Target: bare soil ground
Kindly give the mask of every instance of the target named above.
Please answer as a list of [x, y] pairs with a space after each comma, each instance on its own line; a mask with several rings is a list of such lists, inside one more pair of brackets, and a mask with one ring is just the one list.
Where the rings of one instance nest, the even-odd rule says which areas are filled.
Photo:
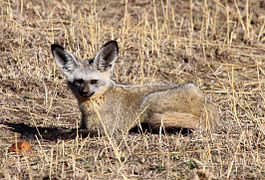
[[[265, 102], [265, 4], [264, 0], [226, 0], [192, 0], [188, 1], [162, 0], [87, 1], [81, 0], [32, 1], [28, 0], [0, 0], [0, 174], [0, 179], [194, 179], [265, 179]], [[64, 140], [60, 137], [56, 137], [52, 140], [42, 136], [56, 130], [77, 128], [80, 115], [76, 101], [65, 85], [65, 79], [56, 66], [50, 50], [50, 45], [55, 42], [62, 45], [81, 58], [91, 58], [101, 45], [111, 39], [119, 41], [120, 51], [113, 77], [119, 83], [141, 84], [161, 81], [179, 83], [193, 82], [219, 107], [222, 121], [214, 132], [192, 131], [186, 134], [177, 131], [172, 133], [158, 134], [132, 132], [109, 139], [105, 137], [89, 137]], [[27, 141], [33, 148], [32, 152], [24, 154], [9, 153], [8, 150], [15, 141]]]

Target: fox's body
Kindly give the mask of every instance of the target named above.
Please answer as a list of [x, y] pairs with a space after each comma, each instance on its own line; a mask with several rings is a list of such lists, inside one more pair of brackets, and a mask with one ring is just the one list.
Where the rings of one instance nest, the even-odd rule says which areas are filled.
[[217, 111], [214, 105], [206, 101], [199, 89], [194, 84], [181, 84], [183, 85], [161, 83], [141, 85], [124, 85], [118, 84], [110, 79], [110, 73], [112, 69], [118, 53], [118, 47], [116, 41], [110, 41], [104, 45], [96, 55], [95, 58], [88, 61], [79, 61], [70, 53], [58, 45], [52, 45], [53, 54], [58, 64], [67, 78], [68, 85], [77, 99], [82, 114], [80, 128], [85, 129], [91, 134], [104, 133], [113, 134], [119, 132], [126, 132], [140, 123], [148, 123], [150, 127], [156, 129], [162, 126], [166, 128], [169, 127], [173, 128], [178, 127], [198, 129], [213, 129], [219, 118]]

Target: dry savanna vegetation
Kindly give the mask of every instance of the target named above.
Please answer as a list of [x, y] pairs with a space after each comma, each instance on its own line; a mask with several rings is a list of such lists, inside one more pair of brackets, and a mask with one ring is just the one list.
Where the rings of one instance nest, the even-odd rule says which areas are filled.
[[[0, 170], [0, 179], [194, 179], [263, 179], [265, 175], [265, 91], [265, 0], [188, 0], [184, 1], [168, 0], [125, 0], [121, 1], [71, 0], [38, 1], [33, 0], [0, 0]], [[112, 78], [119, 83], [141, 84], [161, 81], [179, 83], [193, 83], [200, 87], [208, 99], [212, 100], [220, 110], [221, 121], [216, 129], [210, 133], [197, 130], [185, 132], [181, 130], [164, 133], [151, 133], [147, 131], [137, 131], [111, 137], [76, 137], [68, 140], [61, 137], [47, 138], [43, 136], [59, 129], [77, 129], [80, 116], [76, 100], [66, 86], [64, 77], [56, 66], [49, 47], [54, 42], [60, 44], [80, 58], [86, 59], [91, 58], [101, 45], [112, 39], [118, 40], [120, 50]], [[22, 141], [28, 143], [30, 151], [21, 153], [9, 151], [12, 144]]]

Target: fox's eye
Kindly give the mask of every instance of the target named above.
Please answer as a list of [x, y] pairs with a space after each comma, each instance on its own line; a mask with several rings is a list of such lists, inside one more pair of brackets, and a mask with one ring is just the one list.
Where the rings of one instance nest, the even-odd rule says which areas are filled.
[[96, 84], [98, 81], [99, 80], [93, 79], [91, 81], [90, 79], [90, 84]]
[[73, 82], [75, 83], [73, 84], [80, 85], [85, 81], [82, 79], [77, 79]]

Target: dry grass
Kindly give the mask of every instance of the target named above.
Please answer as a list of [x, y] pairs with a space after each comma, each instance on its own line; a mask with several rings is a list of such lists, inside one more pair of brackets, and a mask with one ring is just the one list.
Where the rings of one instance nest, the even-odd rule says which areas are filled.
[[[88, 1], [83, 0], [77, 1], [64, 0], [50, 1], [10, 0], [0, 0], [0, 47], [1, 51], [0, 76], [0, 178], [11, 179], [112, 179], [126, 179], [130, 178], [141, 179], [178, 179], [182, 178], [217, 179], [262, 179], [265, 175], [265, 91], [265, 4], [263, 0], [244, 1], [196, 0], [184, 1], [162, 0]], [[111, 39], [115, 39], [119, 42], [120, 54], [113, 77], [117, 82], [138, 84], [159, 81], [181, 83], [194, 82], [220, 107], [222, 120], [217, 130], [212, 133], [196, 131], [187, 135], [179, 133], [168, 134], [132, 133], [111, 138], [101, 137], [51, 141], [43, 139], [39, 134], [51, 131], [57, 128], [76, 128], [80, 114], [75, 100], [66, 86], [62, 74], [58, 72], [50, 51], [50, 45], [54, 42], [61, 44], [81, 58], [90, 58], [102, 44]], [[22, 155], [8, 153], [8, 148], [17, 140], [27, 140], [35, 150], [31, 153]]]

